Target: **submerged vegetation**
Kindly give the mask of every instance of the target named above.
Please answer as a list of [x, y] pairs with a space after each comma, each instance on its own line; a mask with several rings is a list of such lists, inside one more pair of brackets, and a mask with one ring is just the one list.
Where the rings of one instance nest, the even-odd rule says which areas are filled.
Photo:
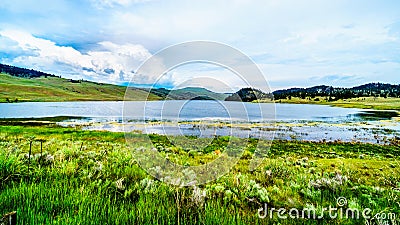
[[[387, 145], [379, 145], [356, 143], [328, 142], [274, 141], [266, 159], [255, 171], [249, 172], [248, 166], [258, 140], [251, 138], [239, 161], [229, 173], [215, 181], [204, 185], [185, 187], [170, 186], [151, 177], [139, 166], [125, 140], [124, 133], [85, 131], [75, 128], [60, 128], [53, 125], [36, 127], [26, 126], [0, 126], [0, 214], [5, 214], [13, 211], [17, 211], [17, 224], [278, 224], [327, 224], [365, 224], [365, 219], [331, 218], [325, 208], [330, 206], [337, 207], [339, 197], [347, 199], [342, 209], [371, 209], [371, 215], [391, 215], [386, 217], [372, 217], [368, 220], [369, 224], [378, 224], [383, 221], [393, 225], [396, 220], [392, 215], [400, 215], [400, 147], [398, 139]], [[176, 163], [189, 166], [204, 164], [218, 158], [230, 137], [217, 137], [213, 140], [202, 139], [210, 145], [202, 150], [188, 148], [184, 149], [172, 145], [165, 136], [150, 135], [153, 146], [144, 145], [147, 135], [139, 134], [131, 134], [133, 149], [154, 147], [164, 156]], [[297, 209], [302, 210], [306, 208], [315, 210], [318, 216], [323, 213], [323, 219], [298, 219], [292, 218], [280, 219], [275, 213], [273, 217], [259, 218], [260, 209], [264, 208], [266, 203], [269, 208]]]

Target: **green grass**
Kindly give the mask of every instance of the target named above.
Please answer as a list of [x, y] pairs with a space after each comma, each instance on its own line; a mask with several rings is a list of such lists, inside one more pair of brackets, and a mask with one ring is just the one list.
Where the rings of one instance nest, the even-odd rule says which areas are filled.
[[[0, 102], [7, 102], [7, 98], [10, 102], [20, 101], [96, 101], [100, 100], [107, 101], [119, 101], [124, 100], [124, 98], [126, 87], [119, 86], [108, 84], [103, 84], [85, 81], [78, 83], [73, 83], [66, 79], [55, 77], [49, 77], [31, 78], [33, 79], [15, 77], [5, 74], [0, 74]], [[127, 93], [126, 100], [147, 100], [148, 92], [138, 89], [133, 89]], [[149, 100], [157, 100], [161, 98], [153, 94], [149, 94]]]
[[[336, 206], [337, 197], [346, 197], [349, 203], [344, 208], [372, 208], [373, 214], [384, 212], [400, 213], [400, 183], [399, 142], [393, 141], [391, 145], [376, 145], [359, 143], [282, 141], [274, 141], [266, 159], [258, 169], [252, 172], [248, 172], [248, 165], [257, 143], [264, 144], [253, 138], [249, 141], [242, 157], [229, 173], [215, 181], [195, 188], [191, 187], [179, 188], [155, 180], [139, 167], [130, 149], [125, 142], [125, 134], [99, 131], [85, 131], [75, 128], [15, 126], [0, 126], [0, 214], [17, 210], [18, 224], [279, 224], [365, 224], [365, 220], [336, 219], [330, 220], [327, 215], [324, 220], [289, 219], [283, 220], [276, 217], [261, 219], [257, 216], [258, 209], [266, 203], [270, 207], [290, 209], [295, 208], [302, 209], [307, 206], [316, 208], [320, 212], [323, 207]], [[150, 135], [152, 141], [162, 156], [168, 156], [170, 160], [181, 164], [200, 165], [211, 161], [218, 157], [216, 150], [223, 151], [230, 137], [219, 137], [214, 140], [204, 139], [199, 140], [212, 143], [202, 150], [184, 149], [172, 145], [165, 136]], [[145, 142], [147, 135], [131, 134], [133, 148], [151, 148]], [[31, 161], [27, 157], [30, 140], [33, 140]], [[39, 139], [45, 140], [41, 154]], [[344, 179], [341, 183], [336, 180], [339, 175]], [[46, 160], [45, 156], [51, 156], [54, 160]]]
[[[390, 97], [386, 98], [380, 97], [367, 97], [347, 99], [344, 100], [342, 99], [335, 101], [326, 101], [324, 97], [317, 97], [310, 100], [308, 99], [302, 99], [297, 97], [293, 97], [289, 100], [290, 99], [283, 99], [274, 101], [277, 103], [304, 104], [316, 104], [329, 105], [338, 107], [353, 108], [369, 109], [384, 110], [396, 110], [400, 111], [400, 98], [394, 98]], [[272, 102], [267, 100], [262, 102]], [[318, 101], [314, 100], [317, 99]]]

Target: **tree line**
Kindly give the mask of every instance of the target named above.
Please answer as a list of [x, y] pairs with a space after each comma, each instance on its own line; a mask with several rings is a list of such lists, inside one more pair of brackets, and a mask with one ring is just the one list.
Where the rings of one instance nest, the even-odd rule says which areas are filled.
[[22, 68], [8, 65], [2, 64], [0, 64], [0, 73], [6, 73], [13, 76], [25, 78], [29, 78], [48, 77], [59, 77], [61, 76], [56, 76], [52, 74], [47, 73], [31, 69]]
[[337, 88], [335, 87], [322, 85], [309, 88], [293, 88], [284, 90], [280, 90], [273, 92], [274, 98], [275, 100], [284, 99], [290, 99], [293, 97], [297, 97], [303, 99], [314, 99], [317, 97], [322, 97], [329, 101], [333, 101], [341, 99], [347, 99], [365, 97], [381, 97], [385, 98], [389, 97], [393, 97], [400, 98], [400, 85], [387, 84], [379, 83], [370, 83], [359, 86], [350, 88]]
[[381, 97], [386, 98], [391, 97], [400, 98], [400, 85], [377, 83], [371, 83], [349, 88], [341, 88], [323, 85], [306, 88], [293, 88], [275, 91], [271, 93], [265, 93], [260, 90], [248, 87], [247, 88], [243, 88], [227, 97], [225, 101], [239, 101], [250, 102], [256, 100], [261, 100], [266, 99], [271, 100], [290, 99], [294, 97], [298, 98], [318, 101], [322, 100], [331, 101], [335, 101], [341, 99], [347, 99], [365, 97]]

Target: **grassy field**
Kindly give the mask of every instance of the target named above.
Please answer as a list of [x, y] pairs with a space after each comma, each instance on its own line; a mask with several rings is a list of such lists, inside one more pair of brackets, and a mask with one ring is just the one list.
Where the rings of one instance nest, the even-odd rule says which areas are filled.
[[[390, 145], [376, 145], [356, 143], [339, 143], [284, 141], [274, 141], [266, 159], [258, 169], [252, 172], [248, 172], [248, 165], [258, 140], [248, 142], [246, 149], [239, 162], [228, 174], [213, 182], [195, 187], [178, 188], [155, 180], [139, 167], [126, 143], [124, 133], [85, 131], [74, 128], [15, 126], [0, 126], [0, 214], [17, 211], [17, 224], [279, 224], [365, 224], [365, 220], [330, 218], [329, 213], [325, 211], [323, 219], [279, 219], [276, 214], [272, 217], [258, 218], [258, 210], [268, 204], [268, 208], [301, 209], [314, 209], [319, 216], [328, 206], [337, 207], [337, 199], [342, 196], [348, 200], [340, 209], [357, 209], [361, 211], [370, 207], [372, 215], [399, 215], [400, 211], [400, 149], [398, 140], [393, 140]], [[214, 139], [208, 147], [201, 151], [173, 147], [165, 136], [149, 136], [160, 153], [174, 162], [185, 165], [200, 165], [211, 161], [218, 157], [219, 151], [223, 152], [229, 137], [221, 137]], [[143, 142], [147, 136], [140, 134], [132, 134], [134, 148], [152, 148]], [[384, 219], [372, 218], [368, 220], [369, 224], [395, 223], [388, 216]], [[31, 141], [33, 144], [29, 155]]]
[[[336, 101], [328, 101], [323, 97], [318, 97], [318, 96], [310, 100], [311, 99], [305, 99], [296, 97], [292, 97], [289, 101], [289, 99], [283, 99], [277, 100], [274, 102], [279, 103], [302, 104], [318, 104], [329, 105], [338, 107], [353, 108], [369, 109], [384, 110], [395, 110], [400, 111], [400, 98], [394, 98], [390, 97], [386, 98], [380, 97], [366, 97], [360, 98], [344, 99], [346, 100], [341, 99]], [[266, 100], [264, 100], [259, 102], [270, 102], [272, 101]]]
[[[20, 101], [33, 101], [37, 102], [42, 101], [97, 101], [101, 100], [108, 101], [117, 101], [124, 100], [124, 98], [126, 87], [119, 86], [108, 84], [102, 84], [85, 81], [78, 83], [71, 82], [70, 80], [56, 77], [44, 77], [29, 79], [16, 77], [5, 74], [0, 74], [0, 102], [7, 102], [7, 98], [10, 102]], [[127, 100], [146, 100], [149, 93], [143, 90], [136, 89], [136, 90], [128, 92]], [[150, 93], [149, 100], [157, 100], [161, 98]]]

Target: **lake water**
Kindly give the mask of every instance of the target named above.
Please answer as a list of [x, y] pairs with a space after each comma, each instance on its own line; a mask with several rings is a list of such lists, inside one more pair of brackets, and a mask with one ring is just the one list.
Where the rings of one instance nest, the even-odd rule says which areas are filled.
[[318, 140], [340, 140], [345, 141], [382, 142], [399, 134], [400, 128], [398, 121], [395, 117], [396, 113], [391, 111], [383, 113], [379, 111], [332, 107], [323, 105], [254, 103], [207, 101], [187, 101], [113, 102], [40, 102], [18, 103], [0, 103], [0, 118], [36, 118], [65, 116], [74, 118], [58, 123], [65, 126], [83, 125], [85, 129], [120, 131], [135, 131], [147, 133], [154, 133], [168, 135], [190, 135], [202, 137], [210, 137], [214, 135], [226, 135], [262, 137], [272, 137], [268, 134], [273, 130], [277, 139]]
[[339, 121], [357, 117], [364, 110], [332, 107], [321, 105], [289, 104], [275, 104], [265, 103], [259, 104], [235, 102], [201, 101], [155, 101], [145, 102], [140, 101], [136, 102], [97, 102], [37, 102], [15, 103], [0, 103], [0, 118], [34, 118], [64, 116], [104, 119], [122, 119], [123, 113], [132, 120], [143, 120], [144, 118], [148, 120], [220, 120], [240, 120], [259, 121], [275, 119], [278, 120], [298, 120]]

